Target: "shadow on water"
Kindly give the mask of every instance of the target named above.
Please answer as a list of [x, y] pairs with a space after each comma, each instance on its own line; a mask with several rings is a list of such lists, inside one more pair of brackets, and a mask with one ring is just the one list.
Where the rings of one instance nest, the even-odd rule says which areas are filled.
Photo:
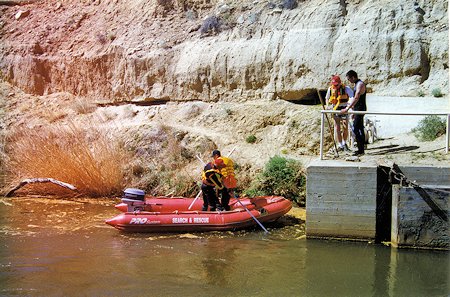
[[57, 201], [15, 198], [11, 199], [0, 199], [0, 296], [7, 296], [357, 296], [447, 296], [449, 289], [448, 253], [440, 252], [392, 249], [386, 246], [357, 242], [344, 242], [305, 239], [304, 221], [286, 215], [277, 222], [265, 225], [271, 233], [267, 234], [257, 228], [245, 231], [174, 234], [126, 234], [104, 224], [104, 220], [117, 214], [112, 201]]

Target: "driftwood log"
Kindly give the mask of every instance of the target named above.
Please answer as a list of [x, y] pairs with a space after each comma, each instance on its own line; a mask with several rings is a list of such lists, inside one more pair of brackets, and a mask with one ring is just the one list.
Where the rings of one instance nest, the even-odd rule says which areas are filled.
[[76, 191], [76, 187], [70, 184], [56, 180], [52, 178], [30, 178], [32, 179], [27, 179], [23, 180], [15, 187], [8, 192], [5, 196], [7, 197], [11, 197], [14, 193], [15, 191], [24, 186], [31, 183], [47, 183], [49, 182], [71, 190]]

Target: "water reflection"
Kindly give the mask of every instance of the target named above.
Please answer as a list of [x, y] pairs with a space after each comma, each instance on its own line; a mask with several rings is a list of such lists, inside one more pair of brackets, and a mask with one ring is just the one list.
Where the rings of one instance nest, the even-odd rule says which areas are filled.
[[229, 276], [233, 276], [237, 272], [233, 269], [240, 266], [235, 262], [238, 258], [236, 245], [224, 244], [222, 240], [212, 240], [207, 245], [202, 246], [202, 258], [201, 262], [205, 275], [205, 283], [211, 286], [229, 287], [231, 279]]
[[104, 219], [113, 216], [116, 212], [111, 203], [100, 204], [82, 202], [60, 203], [8, 200], [12, 206], [0, 203], [0, 296], [237, 296], [447, 296], [450, 291], [448, 285], [449, 273], [448, 252], [441, 252], [391, 249], [387, 247], [357, 242], [340, 242], [303, 239], [304, 226], [294, 219], [286, 218], [283, 223], [268, 226], [271, 232], [268, 236], [258, 229], [248, 232], [217, 232], [193, 234], [130, 234], [122, 233], [104, 224]]

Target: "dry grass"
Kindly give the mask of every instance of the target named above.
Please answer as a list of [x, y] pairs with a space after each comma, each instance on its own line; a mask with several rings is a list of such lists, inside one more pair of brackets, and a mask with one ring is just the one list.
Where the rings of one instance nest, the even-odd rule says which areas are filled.
[[67, 113], [66, 113], [62, 111], [56, 111], [52, 112], [49, 112], [46, 116], [46, 117], [49, 122], [49, 123], [53, 123], [63, 119], [67, 116]]
[[185, 135], [184, 132], [177, 131], [170, 127], [161, 123], [154, 127], [144, 129], [142, 128], [128, 134], [134, 137], [129, 137], [127, 143], [129, 150], [135, 152], [135, 159], [130, 163], [128, 172], [133, 173], [129, 182], [129, 187], [141, 188], [151, 195], [174, 196], [182, 196], [191, 197], [196, 195], [199, 189], [197, 184], [201, 179], [198, 173], [191, 173], [185, 168], [194, 160], [191, 152], [181, 142]]
[[96, 108], [96, 105], [85, 97], [76, 97], [72, 105], [72, 108], [76, 113], [81, 114], [88, 114], [94, 112]]
[[165, 156], [164, 162], [159, 164], [154, 160], [153, 164], [160, 167], [157, 171], [160, 172], [159, 185], [158, 190], [172, 195], [179, 196], [191, 197], [196, 195], [199, 189], [199, 188], [196, 182], [200, 180], [200, 176], [196, 176], [194, 177], [190, 174], [184, 168], [193, 158], [183, 147], [180, 142], [184, 135], [183, 133], [174, 131], [169, 127], [164, 125], [160, 125], [160, 129], [165, 135], [162, 148]]
[[[17, 131], [8, 139], [8, 151], [9, 159], [7, 163], [8, 175], [9, 180], [16, 183], [25, 178], [53, 178], [76, 186], [79, 194], [94, 197], [116, 195], [123, 189], [124, 181], [124, 165], [128, 162], [129, 158], [126, 152], [121, 146], [118, 140], [95, 128], [83, 129], [72, 124], [64, 126], [43, 127], [38, 130]], [[40, 194], [55, 194], [55, 186], [27, 186]], [[40, 191], [50, 191], [45, 193]]]

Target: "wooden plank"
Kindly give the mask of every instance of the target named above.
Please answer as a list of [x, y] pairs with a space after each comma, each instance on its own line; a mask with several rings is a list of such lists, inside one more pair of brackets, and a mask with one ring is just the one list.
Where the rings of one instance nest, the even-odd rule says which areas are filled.
[[399, 239], [398, 216], [398, 204], [400, 185], [393, 185], [392, 188], [392, 200], [391, 221], [391, 242], [394, 247], [398, 247], [399, 243]]

